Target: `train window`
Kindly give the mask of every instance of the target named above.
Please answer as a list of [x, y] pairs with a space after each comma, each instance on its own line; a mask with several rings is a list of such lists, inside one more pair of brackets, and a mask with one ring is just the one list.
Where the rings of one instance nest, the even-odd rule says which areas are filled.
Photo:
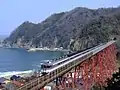
[[51, 68], [52, 66], [48, 64], [43, 64], [42, 66], [41, 64], [41, 69], [47, 68]]
[[46, 72], [42, 72], [42, 76], [46, 75], [47, 73]]

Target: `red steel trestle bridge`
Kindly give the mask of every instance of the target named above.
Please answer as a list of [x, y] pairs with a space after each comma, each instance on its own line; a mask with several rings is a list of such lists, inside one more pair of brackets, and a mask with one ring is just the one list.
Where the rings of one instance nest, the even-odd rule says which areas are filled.
[[[117, 68], [116, 67], [116, 50], [115, 41], [110, 41], [110, 42], [102, 44], [99, 45], [84, 51], [76, 54], [69, 57], [67, 57], [58, 61], [48, 64], [47, 65], [45, 70], [43, 70], [44, 74], [34, 80], [31, 81], [27, 83], [23, 86], [17, 89], [18, 90], [43, 90], [44, 86], [45, 86], [49, 83], [55, 80], [59, 82], [55, 83], [58, 85], [56, 86], [57, 90], [67, 90], [67, 88], [72, 87], [70, 88], [75, 88], [77, 87], [76, 83], [81, 85], [82, 89], [83, 90], [90, 90], [90, 88], [94, 85], [102, 86], [106, 86], [107, 85], [106, 80], [109, 78], [111, 78], [113, 73], [116, 72]], [[82, 83], [78, 83], [79, 80]], [[43, 66], [45, 66], [44, 64]]]

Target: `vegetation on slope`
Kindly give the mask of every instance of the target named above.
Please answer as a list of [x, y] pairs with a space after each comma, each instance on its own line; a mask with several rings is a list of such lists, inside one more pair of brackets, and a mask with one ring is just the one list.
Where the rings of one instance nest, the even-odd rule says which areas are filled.
[[120, 43], [119, 45], [120, 39], [119, 41], [120, 35], [120, 13], [114, 13], [113, 15], [105, 16], [101, 16], [97, 19], [92, 20], [92, 21], [83, 28], [81, 32], [76, 35], [77, 36], [74, 41], [72, 47], [72, 49], [77, 50], [81, 49], [95, 45], [99, 45], [98, 44], [106, 42], [115, 38], [117, 38], [117, 45], [119, 49], [120, 47]]
[[5, 42], [12, 44], [18, 44], [31, 46], [38, 47], [62, 47], [66, 49], [70, 49], [75, 51], [77, 50], [81, 50], [85, 48], [92, 47], [90, 46], [96, 45], [100, 43], [105, 42], [113, 38], [113, 37], [117, 37], [118, 38], [118, 42], [119, 44], [119, 39], [120, 29], [119, 31], [120, 23], [120, 18], [119, 20], [120, 12], [120, 8], [108, 8], [92, 9], [78, 7], [68, 12], [64, 12], [52, 15], [42, 22], [37, 24], [32, 23], [27, 21], [28, 22], [25, 22], [14, 30], [9, 37], [5, 39]]

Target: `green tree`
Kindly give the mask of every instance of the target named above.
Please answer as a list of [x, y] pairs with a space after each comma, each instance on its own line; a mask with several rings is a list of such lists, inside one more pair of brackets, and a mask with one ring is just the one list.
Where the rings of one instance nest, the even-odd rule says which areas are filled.
[[108, 81], [107, 85], [109, 86], [105, 87], [106, 90], [120, 90], [120, 69], [119, 67], [119, 72], [118, 72], [114, 74], [113, 75], [112, 79], [108, 79], [107, 83]]

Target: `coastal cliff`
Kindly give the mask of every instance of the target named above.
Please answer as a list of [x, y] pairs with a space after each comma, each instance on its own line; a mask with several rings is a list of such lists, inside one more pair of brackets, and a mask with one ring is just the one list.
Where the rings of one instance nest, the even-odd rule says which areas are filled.
[[28, 21], [25, 22], [19, 26], [13, 31], [9, 37], [4, 40], [4, 43], [14, 44], [22, 46], [37, 47], [60, 48], [61, 47], [63, 47], [65, 49], [70, 49], [74, 51], [79, 50], [80, 50], [96, 45], [101, 43], [106, 42], [114, 38], [117, 38], [118, 42], [118, 49], [120, 46], [119, 41], [120, 35], [120, 8], [107, 8], [91, 9], [79, 7], [67, 12], [63, 12], [55, 14], [52, 15], [43, 21], [43, 22], [36, 24], [33, 23]]

